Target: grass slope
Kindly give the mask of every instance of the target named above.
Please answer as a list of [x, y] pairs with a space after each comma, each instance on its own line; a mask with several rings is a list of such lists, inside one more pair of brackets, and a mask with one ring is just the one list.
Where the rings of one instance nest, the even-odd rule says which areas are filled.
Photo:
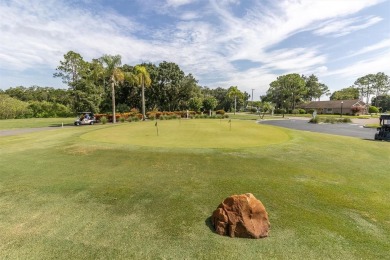
[[[390, 233], [390, 177], [388, 171], [390, 144], [335, 136], [272, 128], [276, 132], [290, 137], [282, 142], [265, 144], [255, 147], [233, 147], [199, 149], [170, 146], [152, 147], [135, 145], [128, 141], [111, 143], [104, 134], [100, 139], [98, 133], [120, 133], [142, 127], [147, 131], [148, 124], [133, 125], [78, 127], [0, 138], [0, 258], [40, 259], [44, 258], [73, 259], [109, 259], [116, 258], [151, 259], [162, 258], [185, 259], [270, 259], [383, 259], [388, 257]], [[210, 230], [209, 215], [227, 195], [251, 192], [264, 203], [270, 215], [271, 229], [270, 237], [261, 240], [233, 239], [217, 235]], [[239, 134], [257, 136], [251, 129], [243, 127]], [[197, 124], [215, 124], [212, 120], [193, 120]], [[252, 123], [261, 132], [270, 128]], [[166, 126], [177, 125], [178, 121], [166, 121]], [[171, 130], [172, 139], [178, 133]], [[93, 135], [93, 141], [85, 137]]]

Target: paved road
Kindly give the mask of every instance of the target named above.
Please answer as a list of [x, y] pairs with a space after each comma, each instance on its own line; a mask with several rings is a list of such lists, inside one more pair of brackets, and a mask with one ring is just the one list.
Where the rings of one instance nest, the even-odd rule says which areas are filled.
[[61, 128], [59, 127], [40, 127], [38, 128], [26, 128], [14, 129], [0, 130], [0, 136], [10, 136], [22, 134], [27, 133], [37, 132], [40, 131], [51, 130]]
[[375, 128], [364, 128], [363, 126], [356, 124], [350, 124], [346, 123], [338, 124], [314, 124], [308, 123], [308, 120], [296, 119], [289, 119], [285, 120], [271, 120], [261, 121], [260, 123], [299, 130], [324, 133], [338, 135], [354, 137], [365, 139], [374, 140], [374, 136], [376, 132], [377, 132]]

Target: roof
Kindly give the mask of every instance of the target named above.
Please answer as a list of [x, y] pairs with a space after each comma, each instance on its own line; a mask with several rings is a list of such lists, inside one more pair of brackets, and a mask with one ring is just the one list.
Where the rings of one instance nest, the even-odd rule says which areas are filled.
[[340, 108], [342, 103], [342, 106], [345, 108], [350, 108], [356, 106], [363, 106], [367, 105], [362, 101], [358, 99], [353, 99], [355, 100], [340, 100], [320, 101], [312, 101], [308, 103], [300, 105], [301, 108], [310, 108], [314, 109], [325, 108]]

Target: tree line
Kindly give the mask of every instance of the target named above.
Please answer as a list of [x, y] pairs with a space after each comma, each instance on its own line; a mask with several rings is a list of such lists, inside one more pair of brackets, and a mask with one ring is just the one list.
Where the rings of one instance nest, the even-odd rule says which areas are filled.
[[78, 112], [87, 111], [98, 113], [106, 113], [127, 112], [133, 109], [141, 111], [145, 119], [146, 111], [177, 111], [190, 110], [198, 112], [202, 111], [221, 110], [235, 112], [244, 108], [250, 108], [253, 112], [261, 109], [263, 112], [275, 108], [285, 112], [294, 111], [298, 104], [319, 99], [326, 94], [332, 100], [366, 98], [367, 101], [374, 94], [372, 101], [376, 106], [383, 108], [383, 111], [390, 110], [389, 83], [389, 77], [382, 72], [375, 74], [369, 74], [356, 80], [353, 86], [330, 93], [328, 86], [320, 82], [315, 74], [307, 76], [294, 73], [280, 76], [272, 82], [265, 95], [260, 97], [261, 101], [252, 102], [248, 101], [250, 97], [248, 93], [240, 91], [237, 86], [231, 86], [227, 89], [220, 87], [213, 89], [199, 85], [195, 77], [191, 73], [186, 75], [176, 63], [164, 61], [158, 64], [146, 63], [134, 65], [122, 64], [120, 55], [107, 55], [87, 61], [78, 53], [70, 50], [59, 63], [53, 76], [62, 79], [69, 89], [60, 89], [36, 86], [28, 87], [19, 86], [10, 88], [4, 91], [0, 90], [0, 118], [45, 117], [71, 116]]
[[370, 74], [358, 78], [352, 86], [330, 93], [328, 86], [320, 82], [317, 76], [313, 75], [308, 76], [296, 74], [296, 73], [279, 76], [276, 80], [270, 83], [270, 86], [265, 95], [261, 97], [262, 101], [266, 101], [272, 103], [275, 107], [286, 111], [287, 112], [295, 110], [296, 106], [300, 104], [315, 100], [320, 100], [321, 97], [325, 95], [330, 96], [330, 100], [337, 100], [360, 99], [369, 104], [370, 98], [374, 96], [371, 101], [372, 105], [382, 109], [382, 111], [386, 111], [390, 110], [390, 95], [388, 94], [390, 90], [390, 78], [384, 72], [379, 72], [376, 74]]
[[[89, 111], [95, 113], [106, 113], [127, 112], [131, 109], [138, 109], [145, 117], [146, 111], [176, 111], [180, 110], [207, 111], [217, 109], [221, 109], [232, 112], [234, 103], [239, 108], [244, 105], [249, 96], [246, 92], [239, 91], [237, 87], [233, 86], [228, 89], [221, 88], [211, 89], [205, 86], [200, 86], [192, 74], [185, 74], [179, 66], [172, 62], [164, 61], [157, 65], [150, 63], [145, 63], [136, 65], [122, 64], [120, 55], [105, 55], [87, 62], [79, 53], [68, 51], [59, 63], [53, 76], [62, 79], [69, 89], [57, 89], [50, 87], [33, 86], [28, 88], [23, 86], [12, 87], [4, 91], [0, 91], [0, 98], [7, 99], [7, 105], [13, 100], [20, 105], [13, 107], [10, 111], [14, 110], [18, 107], [18, 112], [0, 115], [1, 118], [40, 117], [67, 116], [84, 111]], [[229, 92], [236, 92], [230, 96]], [[43, 111], [46, 107], [47, 111]]]

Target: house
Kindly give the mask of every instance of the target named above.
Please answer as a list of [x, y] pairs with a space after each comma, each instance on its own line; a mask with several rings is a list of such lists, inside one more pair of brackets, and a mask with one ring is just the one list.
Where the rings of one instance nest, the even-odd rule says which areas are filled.
[[341, 100], [319, 101], [314, 101], [304, 104], [302, 104], [298, 107], [303, 109], [310, 114], [312, 111], [317, 111], [317, 114], [342, 114], [346, 115], [365, 114], [367, 113], [367, 108], [366, 103], [358, 99], [352, 100]]

